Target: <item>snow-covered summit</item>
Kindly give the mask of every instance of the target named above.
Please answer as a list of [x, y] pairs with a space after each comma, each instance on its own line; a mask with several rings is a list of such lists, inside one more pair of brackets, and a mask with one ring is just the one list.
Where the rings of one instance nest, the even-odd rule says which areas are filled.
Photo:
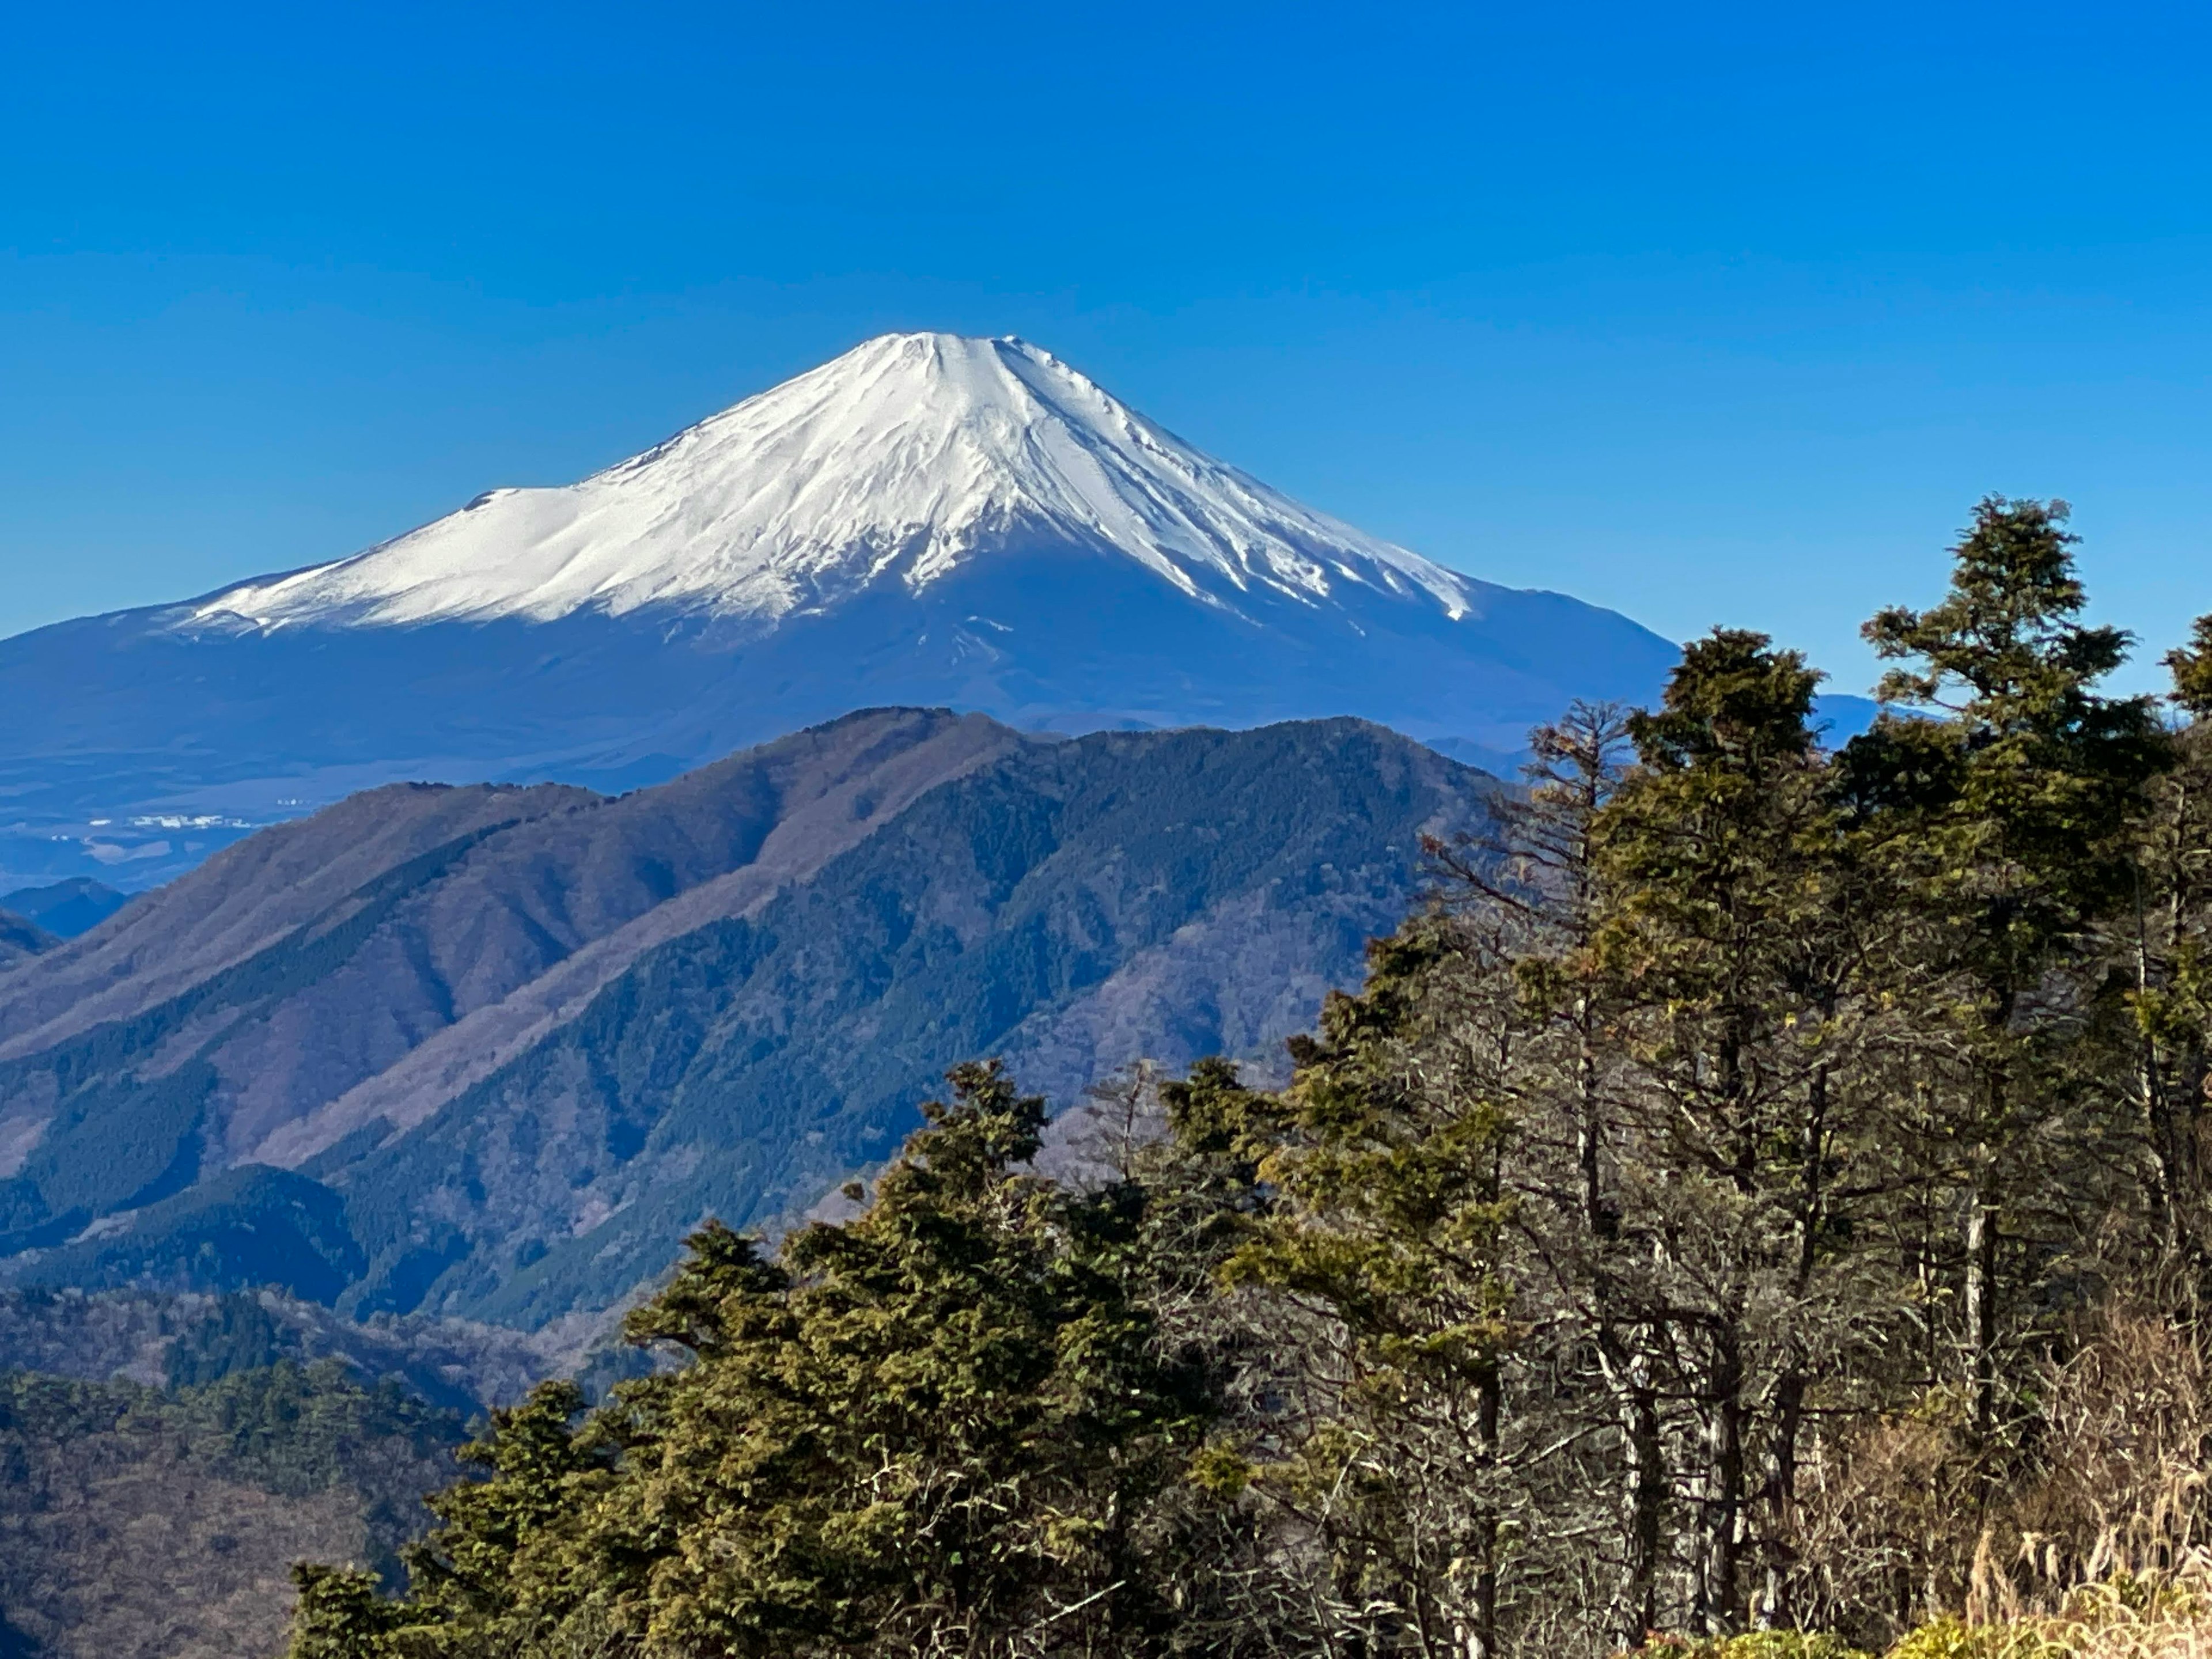
[[1022, 340], [921, 333], [886, 335], [699, 423], [642, 454], [568, 487], [495, 490], [453, 514], [350, 558], [229, 589], [191, 608], [185, 627], [269, 631], [293, 624], [397, 624], [515, 617], [546, 622], [583, 611], [617, 615], [653, 607], [769, 624], [894, 581], [915, 592], [993, 552], [1066, 548], [1120, 553], [1207, 606], [1239, 609], [1247, 597], [1327, 606], [1349, 586], [1457, 620], [1474, 606], [1476, 583], [1310, 509], [1176, 439], [1049, 354]]

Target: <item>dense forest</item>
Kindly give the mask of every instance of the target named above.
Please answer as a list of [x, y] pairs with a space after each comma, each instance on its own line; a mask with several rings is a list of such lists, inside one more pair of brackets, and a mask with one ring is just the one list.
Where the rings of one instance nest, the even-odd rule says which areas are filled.
[[0, 1659], [227, 1659], [280, 1648], [288, 1613], [283, 1565], [301, 1553], [343, 1553], [400, 1582], [397, 1549], [427, 1524], [419, 1495], [451, 1468], [450, 1449], [465, 1437], [461, 1414], [428, 1405], [395, 1381], [369, 1386], [341, 1361], [270, 1358], [277, 1328], [249, 1298], [239, 1298], [179, 1334], [167, 1352], [166, 1386], [0, 1371]]
[[401, 1597], [349, 1568], [302, 1566], [295, 1659], [416, 1656], [1605, 1656], [1936, 1659], [2153, 1651], [2203, 1609], [2212, 1176], [2203, 1144], [2212, 990], [2212, 618], [2172, 655], [2166, 700], [2106, 690], [2131, 642], [2087, 621], [2063, 504], [1988, 500], [1955, 550], [1948, 592], [1929, 609], [1883, 611], [1865, 634], [1890, 666], [1874, 728], [1833, 750], [1811, 725], [1817, 672], [1760, 635], [1723, 629], [1690, 645], [1655, 710], [1578, 706], [1534, 738], [1532, 774], [1486, 835], [1432, 845], [1434, 899], [1372, 951], [1365, 988], [1332, 1000], [1282, 1090], [1253, 1089], [1218, 1060], [1170, 1082], [1133, 1072], [1091, 1101], [1081, 1178], [1036, 1173], [1043, 1107], [997, 1066], [973, 1064], [842, 1224], [805, 1226], [775, 1251], [712, 1224], [629, 1334], [684, 1360], [621, 1385], [596, 1409], [562, 1383], [500, 1415], [468, 1451], [480, 1477], [440, 1493]]

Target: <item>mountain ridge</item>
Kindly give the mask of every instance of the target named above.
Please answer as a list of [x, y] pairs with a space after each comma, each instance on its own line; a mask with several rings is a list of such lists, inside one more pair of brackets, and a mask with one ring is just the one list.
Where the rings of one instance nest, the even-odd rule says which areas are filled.
[[255, 836], [25, 967], [0, 972], [0, 1280], [228, 1290], [264, 1279], [349, 1315], [420, 1312], [539, 1326], [604, 1308], [664, 1266], [682, 1235], [708, 1213], [770, 1226], [892, 1148], [946, 1065], [994, 1051], [1063, 1104], [1115, 1065], [1146, 1057], [1180, 1066], [1212, 1051], [1265, 1058], [1310, 1023], [1327, 990], [1358, 981], [1365, 939], [1393, 925], [1420, 888], [1421, 837], [1480, 823], [1495, 782], [1376, 725], [1346, 719], [1259, 728], [1043, 738], [945, 709], [862, 711], [619, 799], [562, 787], [390, 786]]

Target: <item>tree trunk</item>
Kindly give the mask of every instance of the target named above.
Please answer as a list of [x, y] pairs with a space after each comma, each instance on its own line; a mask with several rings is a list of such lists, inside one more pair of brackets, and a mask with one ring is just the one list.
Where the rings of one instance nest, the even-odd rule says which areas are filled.
[[1796, 1553], [1790, 1537], [1795, 1523], [1795, 1487], [1807, 1376], [1802, 1370], [1785, 1371], [1777, 1382], [1774, 1425], [1767, 1455], [1765, 1486], [1765, 1570], [1756, 1621], [1760, 1629], [1780, 1630], [1796, 1628], [1796, 1613], [1792, 1601], [1790, 1576]]
[[1700, 1518], [1699, 1567], [1696, 1613], [1703, 1632], [1709, 1635], [1730, 1634], [1741, 1626], [1740, 1580], [1745, 1483], [1743, 1378], [1739, 1333], [1724, 1326], [1714, 1334], [1706, 1441], [1705, 1491]]
[[1661, 1418], [1649, 1360], [1640, 1346], [1624, 1341], [1618, 1332], [1607, 1328], [1600, 1332], [1600, 1347], [1617, 1407], [1622, 1441], [1620, 1503], [1624, 1556], [1613, 1612], [1614, 1633], [1623, 1649], [1638, 1648], [1659, 1623], [1658, 1586], [1662, 1529], [1668, 1489]]
[[[1799, 1437], [1808, 1378], [1802, 1367], [1791, 1366], [1778, 1378], [1775, 1389], [1774, 1421], [1768, 1444], [1764, 1485], [1765, 1574], [1755, 1621], [1761, 1629], [1788, 1629], [1796, 1625], [1790, 1580], [1796, 1553], [1790, 1537], [1795, 1524], [1795, 1497]], [[1793, 1301], [1801, 1307], [1809, 1294], [1819, 1261], [1826, 1203], [1826, 1120], [1831, 1080], [1826, 1065], [1815, 1066], [1808, 1088], [1804, 1142], [1796, 1196], [1798, 1250], [1790, 1283]], [[1822, 1005], [1823, 1019], [1832, 1015], [1832, 1002]]]
[[[1468, 1659], [1499, 1659], [1498, 1622], [1498, 1522], [1494, 1506], [1486, 1500], [1478, 1524], [1478, 1556], [1473, 1593], [1472, 1620], [1467, 1646]], [[1495, 1470], [1498, 1456], [1503, 1382], [1498, 1367], [1486, 1367], [1479, 1378], [1477, 1429], [1483, 1464], [1489, 1470]]]
[[2000, 1195], [1996, 1176], [1995, 1150], [1985, 1139], [1972, 1150], [1973, 1166], [1965, 1241], [1965, 1279], [1963, 1300], [1972, 1435], [1978, 1452], [1986, 1455], [1994, 1437], [1996, 1420], [1996, 1355], [1998, 1327], [1997, 1283]]

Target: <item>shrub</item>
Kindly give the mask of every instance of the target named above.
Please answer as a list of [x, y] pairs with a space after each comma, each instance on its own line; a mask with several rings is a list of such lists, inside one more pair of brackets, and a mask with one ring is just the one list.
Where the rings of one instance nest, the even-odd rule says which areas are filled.
[[[1868, 1655], [1829, 1634], [1765, 1630], [1729, 1637], [1694, 1639], [1665, 1635], [1655, 1636], [1627, 1659], [1873, 1659]], [[1930, 1659], [1930, 1656], [1914, 1656], [1914, 1659]]]

